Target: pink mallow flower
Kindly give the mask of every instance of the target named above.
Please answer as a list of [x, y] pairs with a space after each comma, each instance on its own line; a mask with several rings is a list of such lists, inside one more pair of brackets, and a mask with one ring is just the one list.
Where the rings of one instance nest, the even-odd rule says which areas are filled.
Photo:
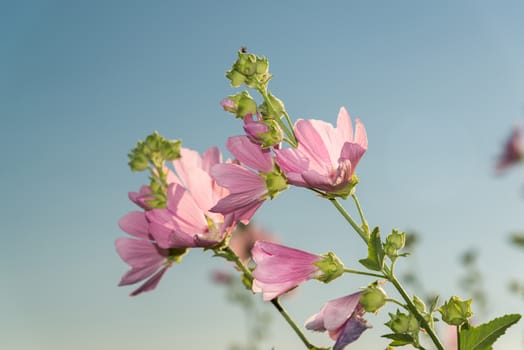
[[524, 159], [524, 151], [522, 141], [521, 128], [515, 127], [512, 132], [505, 145], [502, 154], [498, 158], [496, 165], [496, 170], [500, 173]]
[[338, 116], [337, 124], [335, 128], [329, 123], [319, 120], [304, 120], [300, 119], [295, 123], [294, 130], [298, 143], [298, 147], [294, 148], [275, 150], [276, 156], [276, 161], [286, 176], [289, 184], [318, 190], [331, 194], [347, 197], [351, 192], [357, 181], [353, 176], [357, 165], [367, 149], [368, 143], [365, 129], [362, 123], [357, 118], [354, 135], [350, 117], [345, 108], [341, 107]]
[[330, 253], [321, 256], [267, 241], [257, 241], [252, 250], [252, 258], [256, 265], [253, 275], [254, 278], [252, 288], [253, 292], [263, 294], [263, 300], [268, 301], [277, 297], [296, 287], [300, 284], [310, 279], [317, 279], [324, 282], [329, 282], [342, 274], [344, 268], [342, 264], [334, 254]]
[[[230, 194], [220, 200], [210, 211], [226, 215], [230, 214], [234, 216], [235, 221], [241, 221], [246, 224], [267, 198], [273, 198], [280, 192], [288, 187], [285, 178], [275, 165], [269, 149], [262, 149], [260, 145], [251, 142], [246, 135], [230, 137], [226, 144], [228, 149], [242, 165], [232, 163], [215, 165], [211, 170], [211, 175], [219, 185], [228, 189]], [[247, 169], [243, 164], [253, 170]]]
[[363, 318], [365, 311], [359, 302], [362, 292], [358, 292], [353, 294], [329, 301], [323, 306], [318, 313], [310, 317], [305, 323], [305, 327], [310, 330], [323, 332], [328, 331], [329, 336], [336, 342], [332, 350], [342, 350], [349, 344], [358, 339], [363, 332], [372, 326]]
[[135, 296], [141, 293], [154, 290], [163, 276], [165, 272], [180, 256], [169, 250], [160, 248], [154, 241], [149, 233], [149, 223], [145, 216], [145, 212], [131, 212], [120, 219], [119, 224], [122, 230], [139, 239], [125, 238], [120, 238], [115, 241], [116, 250], [120, 256], [131, 268], [121, 279], [119, 286], [129, 285], [137, 283], [147, 279], [139, 288], [133, 291], [130, 295]]
[[160, 247], [165, 249], [172, 248], [211, 247], [221, 242], [234, 227], [231, 215], [225, 215], [209, 211], [215, 204], [229, 193], [226, 189], [218, 185], [209, 174], [211, 167], [221, 163], [221, 155], [217, 148], [213, 147], [206, 152], [201, 158], [197, 152], [185, 148], [181, 149], [181, 157], [173, 162], [176, 172], [176, 176], [172, 175], [168, 176], [168, 186], [166, 207], [147, 211], [146, 216], [150, 223], [150, 232]]

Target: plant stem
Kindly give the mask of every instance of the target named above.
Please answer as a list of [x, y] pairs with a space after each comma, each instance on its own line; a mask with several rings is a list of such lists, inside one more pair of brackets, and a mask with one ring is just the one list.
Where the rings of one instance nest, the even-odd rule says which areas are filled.
[[410, 312], [414, 315], [425, 330], [432, 340], [435, 346], [440, 350], [444, 350], [444, 348], [434, 331], [418, 310], [401, 284], [391, 272], [387, 266], [384, 268], [384, 272], [388, 279], [395, 287], [405, 301]]
[[[271, 300], [271, 302], [281, 315], [287, 322], [304, 344], [308, 350], [315, 350], [320, 349], [310, 343], [306, 337], [300, 329], [279, 302], [277, 298]], [[222, 250], [225, 251], [229, 259], [234, 262], [239, 269], [243, 272], [244, 276], [248, 279], [251, 285], [254, 278], [252, 273], [247, 266], [243, 263], [235, 252], [228, 246], [227, 246]]]
[[366, 219], [365, 218], [362, 210], [358, 199], [356, 195], [357, 194], [352, 194], [352, 197], [354, 201], [360, 216], [361, 220], [362, 226], [368, 235], [369, 235], [369, 226]]
[[353, 228], [359, 235], [364, 241], [367, 244], [369, 240], [369, 236], [355, 221], [349, 214], [341, 205], [336, 198], [328, 198], [330, 202], [334, 205], [339, 212]]
[[357, 274], [380, 278], [387, 279], [387, 277], [381, 274], [371, 273], [363, 271], [354, 270], [350, 269], [344, 269], [344, 272], [348, 273]]
[[[433, 341], [438, 350], [444, 350], [444, 348], [434, 331], [418, 310], [401, 284], [393, 274], [393, 271], [387, 265], [382, 270], [385, 278], [393, 284], [406, 303], [407, 309], [414, 315]], [[328, 198], [332, 204], [336, 207], [339, 212], [360, 236], [367, 245], [369, 241], [369, 234], [360, 226], [354, 220], [340, 204], [336, 198]], [[353, 196], [363, 223], [363, 225], [367, 225], [357, 198]]]

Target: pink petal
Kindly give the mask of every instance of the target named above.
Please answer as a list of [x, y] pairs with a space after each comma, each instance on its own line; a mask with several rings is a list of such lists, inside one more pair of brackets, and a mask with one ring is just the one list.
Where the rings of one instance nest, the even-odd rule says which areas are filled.
[[350, 116], [345, 107], [341, 107], [339, 111], [339, 112], [337, 120], [337, 129], [342, 138], [345, 142], [348, 142], [353, 141], [353, 130]]
[[334, 129], [331, 125], [323, 121], [317, 120], [298, 120], [295, 125], [295, 133], [298, 140], [300, 149], [306, 153], [308, 158], [318, 164], [330, 164], [331, 160], [330, 155], [323, 138], [320, 134], [320, 131], [326, 139], [329, 132], [328, 128]]
[[231, 153], [242, 163], [252, 168], [261, 172], [267, 173], [273, 171], [273, 160], [270, 151], [262, 149], [258, 144], [251, 142], [247, 136], [234, 136], [228, 138], [226, 146]]
[[166, 266], [160, 270], [153, 276], [137, 289], [130, 294], [130, 296], [135, 296], [144, 292], [146, 292], [151, 291], [155, 289], [169, 266]]
[[368, 147], [368, 143], [366, 131], [363, 125], [359, 119], [356, 119], [355, 124], [356, 122], [356, 128], [355, 133], [354, 142], [358, 144], [366, 151]]
[[336, 330], [342, 326], [346, 321], [353, 313], [359, 304], [361, 293], [362, 292], [359, 292], [340, 298], [329, 301], [325, 306], [326, 306], [323, 312], [324, 316], [324, 326], [328, 331], [332, 330]]
[[222, 157], [220, 151], [217, 147], [212, 147], [205, 151], [202, 157], [202, 168], [205, 172], [209, 173], [212, 167], [216, 164], [218, 164], [222, 162]]
[[228, 189], [233, 193], [238, 193], [254, 191], [259, 192], [266, 187], [264, 179], [260, 176], [236, 164], [216, 164], [211, 170], [211, 176], [216, 180], [219, 185]]
[[119, 225], [122, 230], [127, 233], [133, 236], [144, 239], [149, 239], [149, 224], [147, 220], [144, 212], [135, 211], [127, 214], [119, 220]]
[[138, 267], [160, 263], [164, 260], [167, 255], [166, 251], [158, 248], [150, 241], [127, 238], [120, 238], [115, 241], [115, 246], [120, 257], [128, 264], [134, 267]]
[[364, 154], [366, 150], [365, 148], [364, 148], [360, 145], [356, 143], [345, 143], [342, 149], [339, 162], [341, 160], [350, 160], [352, 169], [356, 169], [357, 166], [360, 160]]
[[159, 249], [152, 243], [148, 241], [125, 238], [120, 238], [116, 240], [115, 245], [118, 253], [124, 261], [133, 267], [122, 277], [119, 286], [133, 284], [148, 277], [156, 271], [164, 262], [168, 252]]
[[200, 155], [196, 151], [185, 148], [181, 148], [180, 153], [181, 157], [173, 161], [173, 165], [179, 178], [184, 186], [186, 186], [190, 179], [193, 170], [201, 168], [202, 164]]
[[177, 226], [177, 229], [180, 229], [185, 232], [192, 233], [199, 233], [204, 231], [208, 228], [204, 212], [197, 204], [192, 196], [181, 186], [175, 185], [170, 186], [168, 190], [168, 201], [167, 205], [168, 209], [173, 215], [173, 219]]

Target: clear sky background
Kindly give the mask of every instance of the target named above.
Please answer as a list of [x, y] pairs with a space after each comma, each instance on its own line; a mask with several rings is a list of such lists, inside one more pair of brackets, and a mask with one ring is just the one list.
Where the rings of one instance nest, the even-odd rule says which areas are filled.
[[[522, 277], [524, 254], [508, 245], [508, 233], [524, 229], [523, 169], [513, 169], [505, 177], [495, 178], [493, 164], [512, 126], [522, 122], [524, 101], [524, 4], [519, 1], [391, 1], [375, 2], [349, 1], [183, 1], [13, 1], [0, 4], [0, 146], [2, 150], [2, 179], [0, 266], [0, 348], [13, 350], [224, 349], [233, 341], [245, 338], [243, 312], [225, 302], [224, 291], [209, 280], [210, 271], [228, 266], [198, 250], [191, 251], [182, 264], [170, 269], [156, 291], [133, 298], [128, 296], [132, 289], [115, 286], [127, 268], [115, 252], [113, 240], [125, 235], [116, 225], [119, 218], [135, 208], [126, 196], [148, 180], [127, 170], [127, 154], [137, 141], [156, 129], [167, 138], [181, 138], [185, 146], [202, 151], [216, 144], [224, 151], [225, 138], [242, 132], [240, 123], [221, 110], [219, 100], [236, 92], [223, 77], [241, 46], [271, 59], [271, 91], [284, 101], [292, 118], [318, 118], [334, 123], [340, 106], [345, 105], [353, 118], [361, 118], [368, 132], [369, 148], [357, 171], [361, 181], [357, 191], [370, 224], [381, 226], [383, 233], [393, 228], [418, 230], [421, 241], [414, 256], [399, 263], [399, 269], [418, 271], [426, 289], [437, 292], [445, 299], [456, 293], [465, 296], [457, 283], [462, 272], [458, 258], [465, 249], [476, 248], [490, 302], [488, 312], [478, 316], [481, 322], [503, 313], [524, 312], [524, 301], [508, 292], [508, 280]], [[333, 249], [351, 268], [367, 253], [363, 244], [329, 204], [303, 190], [291, 189], [260, 208], [255, 221], [278, 234], [284, 243], [319, 254]], [[354, 292], [372, 280], [346, 276], [327, 286], [309, 281], [283, 303], [300, 324], [328, 300]], [[300, 342], [275, 313], [266, 349], [302, 349]], [[375, 326], [350, 349], [384, 349], [386, 342], [376, 338], [385, 331], [386, 312], [368, 318]], [[513, 327], [496, 349], [523, 349], [524, 324]], [[311, 337], [320, 345], [333, 344], [324, 333]]]

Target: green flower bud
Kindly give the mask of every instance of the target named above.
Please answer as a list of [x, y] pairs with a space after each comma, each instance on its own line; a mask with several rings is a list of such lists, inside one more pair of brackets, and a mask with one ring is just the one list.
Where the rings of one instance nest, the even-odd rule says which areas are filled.
[[246, 90], [238, 94], [229, 96], [222, 105], [226, 111], [230, 112], [236, 115], [236, 118], [242, 119], [248, 114], [256, 115], [257, 111], [257, 106], [255, 101]]
[[256, 64], [256, 74], [264, 74], [268, 73], [269, 67], [269, 62], [267, 58], [265, 57], [261, 57], [263, 58], [258, 58]]
[[463, 301], [457, 296], [452, 296], [448, 302], [445, 303], [437, 310], [441, 313], [443, 321], [450, 325], [458, 326], [468, 321], [466, 320], [472, 316], [471, 304], [472, 299], [467, 300]]
[[395, 248], [395, 249], [399, 250], [403, 248], [405, 244], [405, 232], [400, 232], [394, 229], [393, 229], [391, 234], [387, 236], [386, 240], [386, 244], [388, 244]]
[[128, 155], [130, 159], [128, 163], [130, 167], [133, 172], [143, 171], [147, 169], [149, 165], [149, 162], [146, 156], [142, 154], [132, 154], [132, 153]]
[[246, 77], [241, 73], [239, 71], [233, 70], [231, 70], [226, 72], [226, 76], [231, 82], [231, 86], [236, 87], [240, 87], [246, 81]]
[[420, 327], [418, 322], [415, 316], [411, 314], [407, 314], [401, 313], [398, 309], [396, 314], [389, 313], [391, 320], [384, 324], [387, 326], [396, 334], [405, 334], [407, 333], [414, 334], [418, 333]]
[[377, 281], [368, 286], [362, 293], [360, 299], [359, 303], [364, 309], [367, 312], [377, 313], [379, 309], [385, 305], [387, 297], [387, 295], [383, 289], [379, 285]]
[[341, 276], [344, 272], [344, 265], [334, 253], [330, 252], [322, 255], [322, 259], [314, 264], [322, 271], [322, 275], [315, 278], [322, 282], [327, 283]]
[[170, 160], [168, 161], [174, 160], [180, 158], [180, 153], [181, 141], [179, 140], [163, 140], [162, 144], [160, 146], [160, 152], [164, 160]]
[[244, 96], [238, 101], [237, 108], [236, 117], [239, 118], [243, 118], [248, 114], [256, 114], [257, 112], [257, 106], [255, 101], [247, 94], [249, 96]]

